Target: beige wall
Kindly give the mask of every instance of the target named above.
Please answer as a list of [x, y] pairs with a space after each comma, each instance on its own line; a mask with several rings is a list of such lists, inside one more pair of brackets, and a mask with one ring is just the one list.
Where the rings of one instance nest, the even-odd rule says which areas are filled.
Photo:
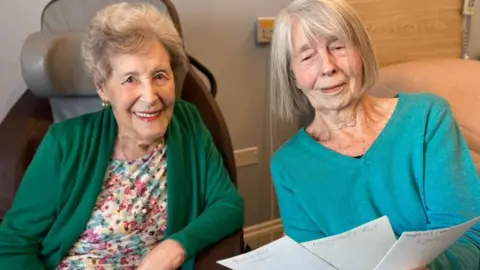
[[40, 30], [40, 15], [44, 5], [49, 1], [47, 0], [18, 0], [16, 1], [3, 1], [0, 11], [0, 103], [0, 122], [4, 118], [8, 111], [14, 103], [21, 95], [25, 89], [25, 85], [21, 77], [20, 68], [20, 52], [24, 39], [31, 33]]
[[[260, 154], [260, 164], [238, 168], [238, 178], [239, 188], [246, 201], [246, 226], [266, 221], [278, 216], [271, 208], [272, 194], [268, 168], [269, 148], [268, 110], [267, 101], [267, 71], [269, 47], [255, 45], [255, 19], [260, 16], [275, 16], [281, 8], [288, 4], [290, 0], [237, 0], [233, 1], [215, 0], [192, 1], [188, 0], [174, 0], [180, 16], [187, 50], [209, 68], [215, 75], [218, 81], [219, 92], [216, 99], [223, 113], [233, 141], [234, 149], [239, 149], [257, 146]], [[286, 126], [274, 132], [278, 142], [294, 132]]]

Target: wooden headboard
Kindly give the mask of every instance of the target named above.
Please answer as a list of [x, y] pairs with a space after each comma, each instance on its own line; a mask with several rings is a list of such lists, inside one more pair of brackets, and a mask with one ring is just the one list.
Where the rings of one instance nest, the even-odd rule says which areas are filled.
[[372, 38], [380, 66], [384, 66], [406, 61], [445, 58], [460, 58], [462, 42], [462, 0], [347, 0], [357, 11]]

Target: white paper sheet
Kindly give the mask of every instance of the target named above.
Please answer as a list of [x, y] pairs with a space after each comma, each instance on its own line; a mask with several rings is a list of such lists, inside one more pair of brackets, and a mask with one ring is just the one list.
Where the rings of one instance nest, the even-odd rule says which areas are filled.
[[383, 259], [374, 270], [397, 270], [414, 269], [427, 266], [432, 261], [443, 252], [476, 223], [480, 221], [480, 216], [469, 221], [459, 225], [447, 228], [434, 230], [413, 232], [404, 232]]
[[302, 245], [313, 253], [322, 258], [339, 269], [344, 270], [372, 270], [395, 243], [396, 239], [388, 218], [384, 216], [341, 234], [317, 240], [302, 243]]
[[399, 270], [414, 269], [426, 266], [443, 252], [476, 223], [480, 221], [480, 216], [465, 223], [447, 228], [427, 231], [409, 232], [404, 232], [397, 241], [388, 218], [384, 216], [341, 234], [299, 244], [289, 237], [285, 236], [273, 242], [248, 253], [216, 262], [233, 270], [262, 270], [266, 269], [285, 270], [371, 270]]
[[219, 264], [231, 269], [238, 270], [263, 270], [267, 269], [284, 270], [339, 270], [334, 267], [329, 265], [324, 261], [319, 258], [288, 236], [285, 236], [277, 240], [250, 252], [224, 260], [218, 261]]

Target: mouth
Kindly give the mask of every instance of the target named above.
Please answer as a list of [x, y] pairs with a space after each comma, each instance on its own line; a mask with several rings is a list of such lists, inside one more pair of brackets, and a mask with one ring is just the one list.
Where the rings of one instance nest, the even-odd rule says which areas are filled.
[[160, 112], [162, 111], [153, 111], [151, 112], [134, 112], [134, 115], [140, 119], [141, 120], [146, 122], [150, 122], [156, 120], [160, 117]]
[[346, 84], [347, 83], [341, 83], [339, 84], [327, 87], [321, 88], [320, 89], [323, 93], [330, 94], [335, 94], [339, 92], [343, 89]]

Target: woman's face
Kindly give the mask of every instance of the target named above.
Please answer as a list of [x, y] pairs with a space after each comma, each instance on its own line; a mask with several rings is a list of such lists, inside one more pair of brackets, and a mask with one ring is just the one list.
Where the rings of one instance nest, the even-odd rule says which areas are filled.
[[170, 58], [168, 53], [164, 46], [158, 42], [152, 43], [141, 52], [134, 54], [128, 54], [118, 55], [110, 59], [110, 63], [112, 68], [112, 72], [104, 87], [98, 91], [102, 99], [110, 103], [118, 124], [120, 136], [124, 136], [145, 142], [151, 142], [163, 136], [172, 117], [175, 98], [175, 92], [174, 75], [170, 65]]
[[293, 73], [297, 87], [304, 93], [315, 110], [341, 110], [359, 98], [362, 93], [362, 82], [363, 70], [361, 56], [357, 49], [350, 44], [335, 37], [325, 37], [318, 38], [316, 43], [312, 44], [306, 36], [298, 23], [294, 22], [292, 26], [292, 37], [293, 49], [291, 59], [291, 70]]

